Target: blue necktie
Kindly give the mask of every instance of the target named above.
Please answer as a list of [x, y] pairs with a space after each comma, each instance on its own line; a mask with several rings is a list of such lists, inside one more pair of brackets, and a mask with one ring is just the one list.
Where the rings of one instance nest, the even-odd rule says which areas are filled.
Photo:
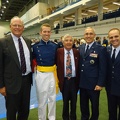
[[20, 37], [18, 40], [20, 54], [21, 66], [21, 70], [23, 74], [26, 72], [26, 65], [24, 52], [22, 43]]
[[87, 54], [89, 49], [89, 45], [88, 44], [85, 52], [85, 57]]
[[114, 63], [115, 59], [115, 55], [116, 49], [113, 50], [112, 59], [112, 63]]

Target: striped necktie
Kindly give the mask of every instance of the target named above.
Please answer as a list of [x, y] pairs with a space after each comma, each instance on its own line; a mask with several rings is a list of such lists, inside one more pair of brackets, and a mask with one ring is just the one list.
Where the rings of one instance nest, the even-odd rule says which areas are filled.
[[21, 70], [24, 75], [26, 71], [26, 65], [24, 52], [22, 43], [20, 38], [19, 37], [18, 42], [20, 54], [21, 67]]

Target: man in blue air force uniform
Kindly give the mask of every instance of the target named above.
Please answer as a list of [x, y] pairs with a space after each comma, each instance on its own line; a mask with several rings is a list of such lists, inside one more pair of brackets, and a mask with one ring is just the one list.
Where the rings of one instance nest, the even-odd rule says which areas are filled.
[[36, 82], [36, 86], [38, 102], [38, 116], [39, 120], [46, 120], [46, 113], [47, 103], [48, 105], [48, 119], [51, 120], [55, 120], [56, 118], [55, 114], [56, 108], [56, 81], [55, 79], [56, 77], [54, 73], [56, 72], [55, 60], [55, 56], [57, 48], [57, 45], [52, 42], [49, 40], [51, 33], [51, 28], [49, 24], [43, 24], [41, 27], [40, 32], [40, 36], [41, 34], [42, 38], [40, 42], [33, 45], [33, 56], [36, 60], [37, 64], [37, 69], [35, 77]]
[[108, 33], [108, 37], [111, 45], [107, 47], [108, 57], [107, 61], [108, 65], [107, 68], [107, 72], [106, 89], [107, 93], [108, 105], [109, 119], [107, 120], [120, 120], [120, 30], [117, 28], [112, 28]]
[[[82, 44], [80, 47], [80, 82], [79, 87], [80, 85], [80, 100], [81, 116], [81, 120], [98, 120], [99, 112], [99, 99], [100, 91], [104, 85], [106, 74], [106, 48], [102, 46], [95, 42], [94, 41], [95, 35], [96, 37], [95, 32], [93, 28], [87, 27], [89, 28], [86, 28], [84, 33], [84, 37], [86, 41], [86, 44]], [[89, 99], [91, 103], [92, 114], [90, 118], [89, 105]]]

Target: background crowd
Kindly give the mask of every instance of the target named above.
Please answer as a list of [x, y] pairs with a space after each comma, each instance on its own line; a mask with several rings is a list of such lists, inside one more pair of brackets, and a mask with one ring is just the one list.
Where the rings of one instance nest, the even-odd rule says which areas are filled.
[[[30, 95], [31, 88], [32, 82], [32, 72], [35, 72], [36, 89], [38, 104], [38, 120], [46, 120], [46, 116], [50, 120], [56, 120], [56, 93], [58, 93], [58, 87], [59, 87], [63, 100], [63, 110], [61, 114], [63, 119], [64, 120], [77, 120], [76, 109], [77, 97], [77, 93], [80, 89], [80, 102], [81, 120], [99, 120], [99, 100], [100, 92], [105, 86], [107, 95], [108, 105], [109, 120], [120, 120], [120, 86], [120, 76], [119, 72], [120, 66], [120, 29], [116, 28], [113, 28], [108, 31], [108, 38], [104, 37], [102, 41], [100, 36], [96, 36], [94, 28], [90, 27], [85, 28], [84, 33], [84, 38], [78, 39], [73, 37], [69, 34], [62, 36], [59, 42], [56, 40], [52, 41], [50, 40], [51, 32], [51, 26], [46, 23], [41, 25], [39, 33], [41, 37], [41, 40], [30, 40], [24, 37], [22, 34], [24, 30], [24, 22], [18, 17], [16, 16], [11, 19], [10, 25], [11, 33], [5, 37], [0, 40], [0, 92], [5, 98], [6, 111], [7, 115], [7, 120], [28, 120], [29, 113]], [[90, 116], [89, 105], [89, 101], [91, 104], [91, 110], [92, 114]]]

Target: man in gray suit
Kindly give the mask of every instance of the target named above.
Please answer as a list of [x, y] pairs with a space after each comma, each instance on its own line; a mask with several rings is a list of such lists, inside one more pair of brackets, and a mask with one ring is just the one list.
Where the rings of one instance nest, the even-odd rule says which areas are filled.
[[[120, 30], [118, 28], [115, 28], [111, 29], [108, 33], [108, 37], [111, 45], [107, 47], [108, 57], [107, 63], [108, 61], [107, 74], [106, 87], [108, 102], [108, 108], [109, 116], [109, 120], [120, 120]], [[118, 114], [119, 111], [119, 116]]]
[[[31, 41], [28, 39], [23, 37], [22, 35], [24, 28], [23, 21], [18, 17], [16, 16], [11, 19], [10, 24], [11, 34], [7, 36], [4, 38], [0, 39], [0, 91], [3, 96], [5, 96], [7, 113], [7, 120], [27, 120], [28, 118], [29, 113], [30, 95], [31, 85], [32, 81], [31, 66]], [[16, 119], [16, 115], [17, 113], [17, 117]]]

